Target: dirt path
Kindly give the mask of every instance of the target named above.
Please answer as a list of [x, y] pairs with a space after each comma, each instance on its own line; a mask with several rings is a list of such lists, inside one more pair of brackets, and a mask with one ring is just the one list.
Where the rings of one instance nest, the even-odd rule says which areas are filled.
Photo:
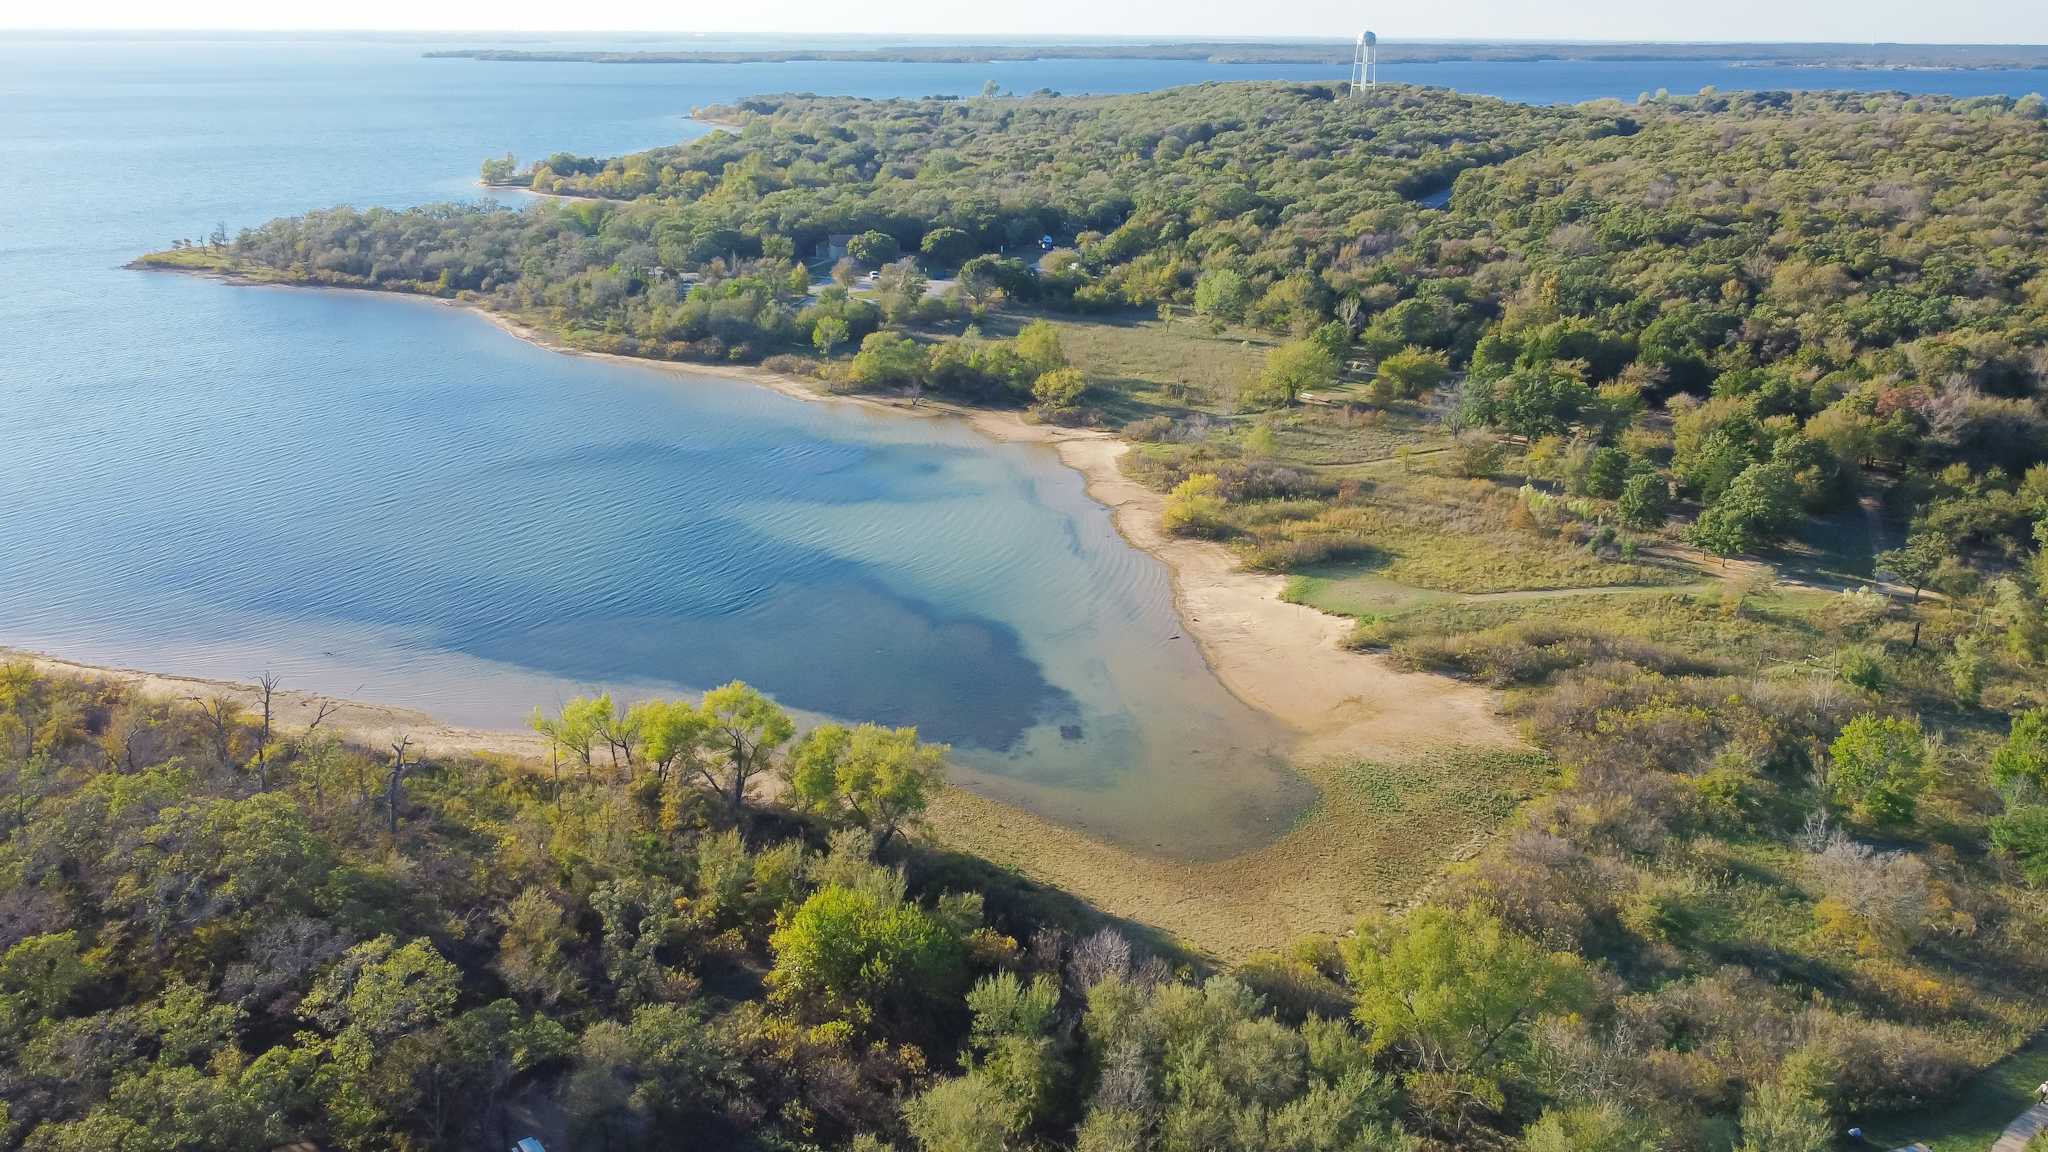
[[1992, 1146], [1991, 1152], [2026, 1152], [2029, 1144], [2037, 1135], [2048, 1132], [2048, 1100], [2034, 1106], [2013, 1121]]

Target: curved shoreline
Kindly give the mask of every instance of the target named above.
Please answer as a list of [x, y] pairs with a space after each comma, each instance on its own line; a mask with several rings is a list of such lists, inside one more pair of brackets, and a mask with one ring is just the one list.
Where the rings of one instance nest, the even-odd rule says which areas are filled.
[[1177, 613], [1218, 681], [1247, 705], [1274, 717], [1301, 735], [1293, 760], [1336, 757], [1371, 759], [1403, 758], [1444, 745], [1518, 747], [1522, 742], [1496, 714], [1496, 693], [1448, 677], [1394, 670], [1383, 658], [1342, 648], [1348, 621], [1281, 599], [1285, 577], [1244, 571], [1227, 548], [1218, 543], [1170, 536], [1160, 526], [1166, 497], [1125, 476], [1118, 462], [1130, 445], [1110, 431], [1030, 423], [1018, 411], [967, 407], [925, 398], [914, 405], [873, 395], [827, 393], [800, 378], [754, 366], [671, 361], [574, 348], [529, 324], [472, 301], [340, 285], [302, 284], [217, 270], [137, 263], [137, 268], [209, 277], [240, 285], [369, 292], [462, 310], [482, 318], [508, 334], [551, 351], [696, 376], [722, 377], [763, 386], [793, 399], [850, 405], [903, 416], [958, 418], [995, 441], [1045, 444], [1084, 478], [1088, 495], [1111, 511], [1114, 525], [1126, 542], [1163, 562], [1169, 569]]
[[1128, 544], [1160, 560], [1169, 569], [1177, 614], [1218, 681], [1247, 705], [1278, 719], [1304, 736], [1295, 757], [1403, 757], [1448, 743], [1509, 747], [1521, 742], [1495, 715], [1494, 693], [1447, 677], [1396, 671], [1379, 657], [1343, 649], [1350, 622], [1282, 599], [1286, 577], [1245, 571], [1222, 544], [1170, 536], [1161, 527], [1166, 497], [1123, 474], [1119, 461], [1131, 446], [1110, 431], [1031, 423], [1015, 410], [975, 408], [926, 399], [913, 406], [874, 396], [826, 393], [795, 377], [758, 367], [666, 361], [572, 348], [511, 317], [468, 302], [427, 298], [480, 315], [511, 335], [556, 352], [750, 382], [799, 400], [848, 404], [903, 415], [959, 418], [993, 441], [1045, 444], [1084, 478], [1087, 495], [1111, 511], [1113, 524]]

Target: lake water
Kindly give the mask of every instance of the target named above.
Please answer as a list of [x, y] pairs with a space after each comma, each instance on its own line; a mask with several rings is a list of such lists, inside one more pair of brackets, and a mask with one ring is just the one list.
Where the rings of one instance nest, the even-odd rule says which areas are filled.
[[[1126, 91], [1221, 79], [1338, 77], [1343, 70], [1114, 60], [958, 65], [600, 66], [421, 60], [422, 43], [12, 39], [0, 42], [0, 612], [0, 641], [81, 659], [245, 679], [272, 668], [292, 686], [419, 706], [455, 722], [501, 727], [595, 685], [634, 694], [692, 690], [740, 676], [808, 714], [911, 724], [956, 746], [969, 784], [1124, 843], [1187, 857], [1215, 857], [1272, 837], [1311, 797], [1280, 762], [1289, 736], [1221, 688], [1176, 620], [1166, 570], [1122, 542], [1076, 476], [1042, 447], [991, 444], [959, 425], [794, 401], [748, 385], [542, 352], [452, 308], [369, 295], [241, 288], [120, 268], [136, 254], [179, 238], [335, 203], [399, 205], [470, 196], [482, 156], [625, 152], [685, 136], [691, 106], [792, 88], [872, 96], [976, 92], [989, 77], [1015, 90]], [[1409, 65], [1385, 75], [1539, 101], [1633, 94], [1639, 88], [1833, 83], [2024, 92], [2048, 85], [2029, 73], [1845, 73], [1684, 65]]]

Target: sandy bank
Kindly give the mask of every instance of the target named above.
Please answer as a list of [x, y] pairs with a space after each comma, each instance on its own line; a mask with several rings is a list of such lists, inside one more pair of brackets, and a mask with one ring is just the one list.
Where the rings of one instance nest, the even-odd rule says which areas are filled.
[[[484, 753], [539, 759], [547, 754], [546, 744], [536, 733], [461, 727], [445, 724], [420, 711], [279, 688], [273, 699], [273, 724], [284, 731], [304, 730], [326, 709], [321, 728], [374, 749], [386, 747], [394, 739], [410, 737], [412, 751], [425, 755]], [[249, 713], [260, 714], [260, 690], [252, 684], [133, 669], [92, 665], [19, 649], [0, 648], [0, 657], [28, 660], [42, 673], [121, 683], [151, 699], [204, 701], [221, 695], [234, 701]]]

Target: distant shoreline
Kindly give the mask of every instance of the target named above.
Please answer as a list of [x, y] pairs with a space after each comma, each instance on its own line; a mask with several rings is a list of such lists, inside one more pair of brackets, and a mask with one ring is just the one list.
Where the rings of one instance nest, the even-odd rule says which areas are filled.
[[[488, 48], [432, 50], [421, 54], [427, 58], [493, 62], [639, 64], [854, 63], [958, 64], [1026, 62], [1057, 60], [1146, 60], [1233, 64], [1298, 64], [1341, 68], [1352, 61], [1353, 43], [1349, 39], [1320, 41], [1200, 41], [1106, 44], [902, 45], [867, 48], [800, 48], [744, 50], [600, 50]], [[1378, 50], [1380, 63], [1716, 63], [1738, 68], [1837, 68], [1878, 71], [1983, 70], [1990, 71], [2048, 68], [2048, 46], [1786, 43], [1665, 44], [1649, 43], [1444, 43], [1382, 43]]]

